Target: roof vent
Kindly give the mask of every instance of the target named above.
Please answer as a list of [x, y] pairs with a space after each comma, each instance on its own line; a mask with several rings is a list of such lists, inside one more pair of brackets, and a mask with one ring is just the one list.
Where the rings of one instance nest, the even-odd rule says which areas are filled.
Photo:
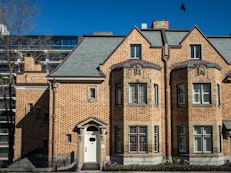
[[141, 23], [141, 29], [147, 29], [147, 23]]
[[112, 36], [114, 34], [111, 32], [93, 32], [92, 35], [99, 36]]

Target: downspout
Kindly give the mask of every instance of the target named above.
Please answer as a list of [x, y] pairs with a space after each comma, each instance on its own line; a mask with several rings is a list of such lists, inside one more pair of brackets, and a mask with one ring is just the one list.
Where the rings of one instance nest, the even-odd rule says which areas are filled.
[[55, 168], [55, 157], [54, 153], [55, 137], [55, 118], [56, 114], [55, 116], [56, 111], [55, 113], [56, 107], [55, 108], [56, 93], [56, 89], [57, 87], [56, 82], [54, 77], [52, 84], [53, 96], [52, 95], [53, 99], [52, 97], [53, 101], [53, 105], [52, 108], [53, 106], [52, 115], [52, 158], [51, 162], [52, 162], [51, 164], [52, 168]]
[[170, 159], [169, 158], [169, 140], [171, 143], [171, 139], [169, 139], [169, 110], [168, 112], [169, 105], [168, 101], [169, 97], [168, 90], [168, 66], [169, 52], [169, 47], [167, 41], [166, 35], [165, 34], [165, 30], [161, 30], [162, 32], [162, 36], [164, 44], [163, 50], [163, 54], [164, 70], [164, 79], [165, 101], [165, 133], [166, 131], [165, 136], [166, 134], [165, 139], [166, 143], [165, 147], [166, 153], [166, 160]]

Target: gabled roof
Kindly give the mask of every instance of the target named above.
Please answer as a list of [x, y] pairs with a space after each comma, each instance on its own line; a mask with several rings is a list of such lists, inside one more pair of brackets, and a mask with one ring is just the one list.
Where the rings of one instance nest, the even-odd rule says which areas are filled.
[[99, 70], [98, 68], [100, 64], [104, 62], [113, 51], [120, 43], [120, 42], [125, 38], [121, 36], [85, 36], [84, 38], [77, 46], [65, 59], [57, 68], [55, 71], [51, 72], [48, 76], [48, 78], [52, 78], [56, 77], [63, 78], [71, 77], [74, 78], [89, 77], [93, 78], [102, 77], [104, 76]]
[[[106, 35], [96, 36], [97, 35], [84, 36], [83, 39], [75, 48], [55, 70], [48, 75], [48, 79], [54, 78], [62, 80], [105, 80], [105, 75], [100, 71], [99, 66], [104, 63], [123, 41], [128, 37], [130, 33], [126, 36], [110, 36]], [[149, 42], [151, 47], [159, 47], [163, 48], [166, 42], [170, 47], [177, 47], [181, 46], [181, 44], [194, 29], [197, 29], [202, 35], [214, 48], [224, 59], [228, 64], [231, 64], [231, 37], [207, 37], [195, 26], [193, 29], [189, 30], [149, 29], [145, 29], [139, 30], [138, 28], [134, 28]]]

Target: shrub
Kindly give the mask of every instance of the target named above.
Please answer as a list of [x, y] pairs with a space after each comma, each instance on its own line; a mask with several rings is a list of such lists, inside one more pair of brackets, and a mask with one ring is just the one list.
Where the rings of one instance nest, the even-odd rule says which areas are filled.
[[108, 162], [104, 164], [103, 170], [106, 171], [231, 171], [231, 167], [230, 163], [219, 166], [209, 165], [189, 165], [189, 162], [182, 162], [179, 160], [173, 160], [172, 162], [170, 161], [166, 161], [161, 164], [157, 165], [124, 165], [118, 164], [115, 162]]

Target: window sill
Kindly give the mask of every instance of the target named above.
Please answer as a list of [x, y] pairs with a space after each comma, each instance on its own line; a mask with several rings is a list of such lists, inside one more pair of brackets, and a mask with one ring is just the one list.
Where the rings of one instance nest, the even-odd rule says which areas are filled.
[[213, 105], [211, 104], [192, 104], [193, 107], [213, 107]]
[[98, 100], [94, 99], [88, 99], [88, 102], [92, 102], [90, 103], [95, 102]]
[[183, 108], [186, 107], [186, 104], [181, 104], [176, 106], [179, 108]]
[[149, 105], [147, 104], [133, 104], [129, 103], [128, 106], [131, 107], [145, 107]]

